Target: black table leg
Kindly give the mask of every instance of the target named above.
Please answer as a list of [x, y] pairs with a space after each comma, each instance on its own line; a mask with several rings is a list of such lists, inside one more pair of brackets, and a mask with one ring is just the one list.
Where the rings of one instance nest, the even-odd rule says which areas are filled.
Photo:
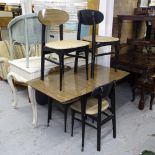
[[68, 109], [68, 105], [69, 104], [65, 105], [64, 118], [64, 132], [67, 132], [67, 115]]
[[82, 119], [81, 117], [82, 121], [82, 146], [81, 150], [83, 153], [84, 149], [84, 144], [85, 130], [85, 112], [86, 108], [87, 96], [85, 95], [83, 96], [81, 96], [81, 115]]
[[47, 126], [49, 126], [50, 121], [52, 118], [52, 102], [50, 97], [48, 97], [48, 115]]

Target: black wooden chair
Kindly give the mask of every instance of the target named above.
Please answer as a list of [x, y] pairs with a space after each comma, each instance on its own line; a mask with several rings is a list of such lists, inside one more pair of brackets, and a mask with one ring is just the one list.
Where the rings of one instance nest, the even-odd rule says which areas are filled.
[[[94, 10], [80, 10], [78, 13], [78, 18], [79, 22], [78, 27], [79, 37], [80, 35], [81, 29], [81, 25], [87, 25], [92, 26], [92, 31], [91, 35], [87, 36], [81, 39], [91, 42], [91, 51], [92, 55], [91, 60], [91, 76], [93, 79], [94, 75], [94, 71], [95, 57], [107, 55], [111, 54], [115, 54], [115, 71], [116, 69], [118, 60], [119, 50], [119, 45], [120, 43], [119, 38], [110, 37], [106, 36], [98, 36], [96, 30], [97, 32], [97, 24], [101, 23], [103, 21], [104, 17], [104, 16], [100, 11]], [[109, 45], [114, 45], [115, 48], [115, 52], [97, 53], [97, 49], [104, 46], [108, 46]], [[75, 68], [77, 68], [78, 61], [78, 57], [76, 58], [75, 59]], [[77, 54], [78, 56], [78, 53]]]
[[[100, 151], [101, 145], [100, 147], [101, 139], [101, 125], [102, 125], [111, 120], [112, 120], [113, 128], [113, 137], [116, 138], [116, 125], [115, 106], [115, 81], [100, 87], [96, 89], [92, 92], [91, 97], [87, 99], [86, 106], [85, 105], [86, 109], [85, 108], [84, 113], [82, 119], [76, 117], [75, 116], [76, 113], [81, 113], [82, 109], [83, 110], [80, 105], [83, 104], [78, 101], [72, 104], [71, 107], [72, 119], [72, 123], [71, 136], [73, 136], [74, 119], [75, 120], [82, 121], [83, 118], [84, 119], [84, 123], [82, 123], [82, 127], [84, 132], [82, 132], [82, 152], [84, 149], [84, 142], [85, 128], [85, 124], [96, 129], [97, 129], [97, 150]], [[89, 117], [93, 119], [93, 121], [97, 121], [97, 125], [94, 125], [94, 124], [87, 121], [87, 120]], [[102, 119], [101, 114], [105, 115], [104, 116], [104, 119]]]
[[[44, 66], [45, 60], [49, 61], [58, 65], [59, 65], [60, 69], [60, 90], [62, 90], [62, 80], [64, 73], [64, 55], [66, 55], [76, 57], [76, 55], [72, 54], [69, 53], [77, 51], [80, 52], [85, 52], [85, 56], [80, 55], [79, 58], [83, 58], [86, 59], [86, 75], [88, 80], [88, 56], [89, 42], [80, 40], [63, 40], [63, 25], [69, 18], [69, 17], [68, 13], [62, 10], [52, 9], [44, 9], [46, 10], [39, 11], [38, 17], [40, 22], [42, 23], [42, 45], [41, 64], [41, 80], [44, 80]], [[45, 43], [45, 34], [46, 26], [54, 26], [57, 25], [59, 26], [60, 38], [60, 40], [51, 42]], [[44, 55], [48, 54], [52, 54], [50, 53], [55, 53], [57, 54], [59, 58], [59, 62], [49, 59]]]

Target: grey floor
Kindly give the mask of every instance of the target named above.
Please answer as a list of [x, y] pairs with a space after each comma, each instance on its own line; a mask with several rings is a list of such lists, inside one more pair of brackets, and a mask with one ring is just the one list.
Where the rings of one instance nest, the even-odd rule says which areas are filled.
[[138, 155], [141, 151], [145, 149], [155, 151], [155, 105], [152, 111], [149, 110], [149, 95], [146, 99], [145, 109], [142, 111], [137, 110], [138, 96], [134, 102], [130, 102], [131, 97], [131, 93], [129, 87], [127, 83], [121, 83], [121, 85], [117, 87], [116, 92], [116, 100], [117, 107], [116, 111], [117, 117], [117, 138], [113, 140], [112, 135], [111, 122], [102, 127], [102, 142], [101, 140], [102, 147], [101, 152], [96, 152], [96, 131], [90, 127], [86, 127], [85, 146], [84, 154], [80, 151], [81, 141], [81, 128], [80, 123], [76, 122], [74, 130], [74, 137], [70, 137], [70, 112], [68, 118], [68, 126], [67, 133], [63, 133], [63, 114], [60, 110], [55, 107], [54, 110], [53, 119], [50, 124], [50, 128], [46, 126], [47, 118], [47, 106], [38, 106], [38, 128], [33, 128], [31, 124], [32, 118], [32, 113], [30, 104], [28, 102], [27, 91], [23, 89], [18, 89], [18, 109], [13, 109], [11, 105], [12, 96], [11, 91], [7, 82], [0, 81], [0, 145], [0, 155], [74, 155], [80, 155], [78, 154], [91, 155], [99, 154], [106, 155]]

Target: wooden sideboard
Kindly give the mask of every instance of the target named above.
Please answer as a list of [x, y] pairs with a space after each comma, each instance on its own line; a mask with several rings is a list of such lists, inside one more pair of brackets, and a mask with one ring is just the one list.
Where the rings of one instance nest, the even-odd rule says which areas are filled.
[[[0, 27], [2, 28], [6, 28], [9, 22], [13, 19], [13, 15], [12, 12], [6, 11], [0, 11]], [[1, 31], [0, 29], [0, 42], [2, 40]]]
[[[7, 28], [8, 23], [16, 16], [21, 15], [22, 12], [20, 4], [18, 5], [19, 4], [15, 5], [5, 5], [5, 3], [1, 6], [5, 7], [1, 9], [0, 14], [0, 28]], [[1, 31], [0, 29], [0, 40], [2, 40]]]
[[147, 22], [151, 22], [155, 21], [155, 16], [145, 15], [118, 15], [118, 27], [119, 25], [118, 30], [118, 37], [121, 38], [122, 31], [121, 33], [122, 29], [122, 25], [123, 21], [127, 20], [125, 21], [131, 21], [136, 22], [134, 29], [134, 33], [135, 32], [133, 37], [136, 38], [137, 38], [137, 31], [139, 30], [139, 26], [138, 28], [140, 22], [145, 22], [143, 21]]
[[[131, 50], [126, 52], [127, 53], [121, 54], [119, 55], [119, 59], [117, 67], [119, 69], [130, 72], [133, 76], [132, 83], [134, 83], [135, 79], [141, 77], [143, 80], [141, 84], [143, 87], [146, 80], [147, 78], [148, 80], [149, 75], [155, 72], [155, 54], [151, 54], [151, 56], [147, 50], [147, 52], [143, 52], [143, 48], [148, 46], [153, 46], [155, 45], [155, 41], [153, 40], [148, 40], [144, 38], [145, 39], [139, 40], [138, 37], [137, 32], [139, 29], [139, 23], [144, 22], [151, 22], [155, 21], [155, 16], [143, 15], [119, 15], [118, 18], [118, 27], [119, 25], [118, 32], [118, 37], [121, 38], [121, 34], [123, 33], [122, 29], [122, 25], [123, 21], [128, 20], [126, 21], [131, 21], [135, 22], [134, 33], [134, 35], [130, 42], [126, 42], [125, 45], [125, 46], [131, 45], [133, 46]], [[139, 109], [143, 109], [144, 107], [144, 92], [142, 92], [141, 95], [139, 103]], [[111, 63], [113, 67], [113, 59]], [[138, 50], [138, 47], [140, 47], [140, 50]], [[123, 49], [124, 45], [121, 46]], [[143, 91], [145, 91], [142, 86]]]

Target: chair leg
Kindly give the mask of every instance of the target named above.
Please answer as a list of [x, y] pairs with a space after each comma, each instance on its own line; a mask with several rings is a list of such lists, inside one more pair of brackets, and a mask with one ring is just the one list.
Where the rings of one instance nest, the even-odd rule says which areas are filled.
[[64, 76], [64, 69], [65, 71], [64, 64], [64, 57], [62, 60], [62, 73]]
[[96, 53], [92, 52], [92, 56], [91, 65], [91, 78], [94, 78], [94, 71], [95, 59], [95, 54]]
[[48, 99], [48, 115], [47, 126], [49, 126], [49, 123], [52, 118], [52, 104], [53, 106], [52, 102], [49, 101], [51, 101], [49, 96]]
[[101, 147], [101, 111], [98, 112], [97, 123], [97, 151], [100, 151]]
[[76, 50], [76, 54], [74, 66], [74, 73], [77, 73], [78, 61], [79, 52], [77, 51]]
[[73, 136], [74, 123], [75, 111], [73, 110], [71, 110], [71, 120], [72, 118], [71, 123], [71, 136]]
[[60, 92], [62, 89], [62, 82], [63, 70], [64, 64], [63, 63], [64, 55], [59, 55], [59, 60], [60, 74]]
[[116, 112], [115, 103], [115, 86], [113, 86], [111, 99], [112, 111], [111, 110], [113, 117], [112, 118], [113, 132], [113, 138], [116, 138], [116, 114], [115, 110]]
[[44, 80], [44, 66], [45, 60], [44, 57], [45, 59], [45, 55], [42, 50], [41, 61], [41, 80]]
[[92, 121], [93, 124], [95, 122], [93, 118]]
[[83, 153], [84, 149], [84, 145], [85, 131], [85, 111], [86, 107], [87, 97], [86, 96], [82, 96], [81, 99], [81, 113], [82, 127], [82, 146], [81, 150]]
[[116, 138], [116, 120], [115, 113], [112, 119], [113, 131], [113, 138]]
[[153, 93], [151, 93], [151, 97], [150, 104], [150, 110], [152, 110], [153, 101], [155, 96], [155, 94]]
[[117, 66], [119, 59], [119, 45], [118, 42], [115, 46], [115, 71], [117, 71]]
[[81, 150], [83, 153], [84, 149], [84, 143], [85, 131], [85, 117], [82, 116], [82, 146]]
[[135, 99], [135, 89], [136, 89], [133, 85], [131, 89], [132, 91], [132, 97], [131, 101], [133, 102]]
[[88, 60], [89, 56], [88, 49], [85, 53], [86, 63], [86, 78], [88, 81]]
[[64, 118], [64, 132], [67, 132], [67, 115], [68, 109], [68, 105], [65, 105]]
[[135, 92], [136, 88], [135, 75], [134, 77], [133, 75], [129, 77], [128, 82], [130, 86], [132, 95], [132, 97], [131, 101], [133, 102], [135, 100], [136, 94]]

